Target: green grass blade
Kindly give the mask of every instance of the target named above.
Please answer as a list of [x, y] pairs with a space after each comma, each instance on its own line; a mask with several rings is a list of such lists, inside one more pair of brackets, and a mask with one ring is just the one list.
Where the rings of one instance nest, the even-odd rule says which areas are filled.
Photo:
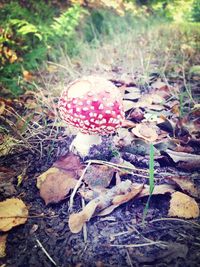
[[154, 183], [154, 148], [153, 144], [150, 144], [150, 154], [149, 171], [150, 174], [149, 179], [149, 185], [150, 187], [149, 192], [149, 196], [146, 204], [144, 209], [142, 221], [143, 226], [145, 223], [145, 219], [148, 212], [151, 196], [153, 192], [155, 184]]

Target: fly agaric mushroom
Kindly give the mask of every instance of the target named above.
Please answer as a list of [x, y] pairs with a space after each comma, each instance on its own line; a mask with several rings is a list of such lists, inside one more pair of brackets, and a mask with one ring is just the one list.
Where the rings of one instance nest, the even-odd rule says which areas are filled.
[[110, 134], [116, 131], [116, 129], [120, 127], [124, 118], [124, 113], [122, 103], [122, 96], [120, 90], [111, 82], [101, 77], [87, 76], [70, 83], [69, 85], [63, 92], [59, 102], [59, 109], [62, 119], [79, 130], [79, 132], [71, 144], [70, 149], [77, 152], [80, 156], [84, 157], [88, 155], [90, 147], [94, 145], [99, 145], [101, 142], [101, 136]]

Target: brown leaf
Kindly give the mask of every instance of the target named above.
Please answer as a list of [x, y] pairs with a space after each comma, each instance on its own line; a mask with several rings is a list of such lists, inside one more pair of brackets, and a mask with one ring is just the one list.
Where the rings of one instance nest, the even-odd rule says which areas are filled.
[[129, 116], [130, 118], [135, 120], [136, 122], [140, 122], [143, 118], [144, 120], [144, 112], [138, 107], [139, 108], [135, 108], [131, 113]]
[[22, 200], [16, 198], [13, 198], [0, 202], [0, 230], [3, 231], [7, 231], [14, 227], [18, 225], [23, 224], [27, 221], [28, 214], [28, 210], [26, 206]]
[[178, 163], [178, 166], [185, 169], [190, 169], [190, 170], [199, 168], [200, 164], [200, 155], [191, 154], [182, 152], [178, 152], [167, 149], [166, 152], [175, 163]]
[[2, 258], [6, 256], [6, 242], [8, 234], [4, 234], [0, 236], [0, 258]]
[[130, 188], [132, 184], [130, 180], [126, 180], [117, 185], [110, 189], [106, 190], [106, 192], [101, 194], [99, 197], [97, 197], [89, 202], [83, 209], [83, 210], [78, 213], [74, 214], [71, 214], [69, 218], [69, 226], [70, 230], [74, 233], [76, 233], [80, 232], [85, 222], [90, 220], [90, 219], [96, 210], [100, 211], [112, 205], [112, 201], [115, 196], [128, 193]]
[[50, 168], [39, 176], [37, 178], [37, 187], [39, 190], [42, 184], [48, 176], [52, 174], [53, 175], [57, 176], [58, 173], [59, 175], [59, 169], [54, 167], [52, 167]]
[[122, 127], [128, 128], [132, 128], [135, 127], [135, 123], [129, 120], [124, 120], [122, 123]]
[[91, 165], [84, 176], [84, 180], [88, 185], [91, 189], [100, 188], [104, 188], [108, 187], [112, 179], [114, 173], [114, 169], [110, 167], [103, 165]]
[[50, 203], [57, 203], [65, 198], [68, 193], [69, 193], [70, 189], [74, 188], [77, 182], [77, 181], [74, 177], [73, 173], [69, 171], [69, 172], [55, 168], [52, 169], [54, 169], [54, 173], [48, 173], [46, 174], [46, 178], [42, 184], [40, 186], [40, 195], [44, 200], [46, 205]]
[[64, 156], [62, 157], [53, 164], [53, 167], [57, 167], [57, 168], [69, 171], [71, 171], [79, 173], [80, 169], [81, 171], [83, 167], [80, 161], [80, 158], [72, 153], [71, 153], [66, 156]]
[[170, 204], [170, 208], [168, 212], [168, 216], [173, 217], [179, 217], [189, 219], [193, 218], [197, 218], [199, 215], [199, 209], [198, 205], [194, 199], [187, 195], [183, 193], [179, 192], [174, 192], [171, 197]]
[[130, 192], [127, 193], [122, 195], [118, 195], [113, 198], [112, 203], [115, 205], [120, 205], [127, 202], [132, 199], [136, 196], [141, 192], [143, 188], [143, 184], [138, 184], [140, 185], [132, 185], [131, 190], [130, 188]]
[[165, 178], [173, 181], [174, 181], [176, 185], [178, 185], [180, 189], [194, 197], [199, 197], [199, 192], [192, 181], [191, 181], [189, 177], [183, 176], [170, 176]]
[[138, 124], [136, 127], [131, 130], [133, 134], [147, 141], [152, 142], [156, 141], [156, 140], [158, 137], [158, 135], [155, 127], [151, 127], [150, 125], [144, 124]]
[[85, 222], [89, 221], [92, 216], [94, 213], [98, 204], [98, 202], [95, 198], [94, 200], [90, 201], [84, 208], [81, 212], [72, 214], [69, 217], [69, 223], [68, 221], [70, 231], [73, 233], [77, 233], [81, 231], [83, 226]]
[[[175, 190], [173, 185], [163, 184], [161, 185], [155, 185], [152, 195], [156, 195], [169, 193], [173, 193]], [[144, 185], [144, 187], [137, 197], [138, 198], [146, 196], [149, 196], [150, 194], [150, 187], [148, 185]]]

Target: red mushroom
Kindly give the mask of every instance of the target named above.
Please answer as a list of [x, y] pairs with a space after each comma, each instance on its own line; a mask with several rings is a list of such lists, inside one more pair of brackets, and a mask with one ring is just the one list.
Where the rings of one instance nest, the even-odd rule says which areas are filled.
[[91, 146], [96, 145], [101, 143], [101, 136], [110, 134], [120, 127], [124, 118], [124, 113], [122, 103], [122, 96], [120, 90], [112, 83], [104, 78], [92, 76], [86, 76], [71, 83], [63, 92], [59, 102], [59, 108], [61, 116], [68, 124], [77, 128], [79, 132], [71, 144], [71, 149], [76, 151], [83, 157], [87, 155]]

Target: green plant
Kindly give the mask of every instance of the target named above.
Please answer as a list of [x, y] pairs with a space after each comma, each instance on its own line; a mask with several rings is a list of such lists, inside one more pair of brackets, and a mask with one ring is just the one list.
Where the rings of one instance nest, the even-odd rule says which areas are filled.
[[144, 225], [146, 216], [149, 208], [150, 201], [154, 188], [155, 184], [154, 186], [154, 147], [152, 143], [150, 145], [150, 153], [149, 170], [149, 196], [145, 206], [145, 208], [143, 212], [142, 224]]
[[192, 7], [191, 16], [193, 21], [198, 22], [200, 22], [200, 1], [198, 0], [194, 0]]

